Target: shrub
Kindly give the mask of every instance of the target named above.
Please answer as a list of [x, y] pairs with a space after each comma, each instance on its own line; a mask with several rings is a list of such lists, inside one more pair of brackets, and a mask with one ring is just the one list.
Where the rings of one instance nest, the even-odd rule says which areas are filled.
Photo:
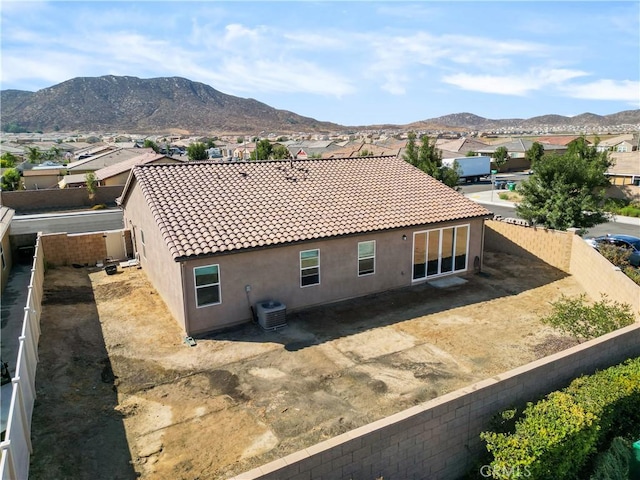
[[100, 210], [105, 209], [108, 207], [104, 204], [97, 204], [93, 206], [90, 208], [93, 210]]
[[557, 301], [552, 303], [553, 309], [551, 314], [541, 319], [542, 322], [573, 336], [580, 341], [594, 338], [632, 324], [635, 320], [629, 305], [610, 300], [603, 294], [600, 301], [590, 306], [586, 305], [586, 295], [583, 294], [576, 298], [570, 298], [564, 295]]
[[579, 377], [561, 391], [553, 392], [536, 403], [528, 403], [521, 418], [517, 421], [511, 433], [482, 432], [481, 437], [487, 444], [487, 449], [493, 456], [490, 470], [493, 478], [514, 478], [514, 473], [527, 478], [558, 480], [574, 478], [585, 466], [594, 452], [616, 435], [622, 435], [640, 429], [640, 413], [637, 407], [640, 401], [640, 356], [589, 376]]
[[626, 275], [633, 281], [638, 285], [640, 285], [640, 268], [637, 268], [630, 266], [623, 268], [623, 272]]
[[615, 437], [611, 443], [610, 447], [596, 458], [595, 463], [595, 468], [589, 480], [599, 480], [622, 479], [630, 478], [629, 473], [630, 462], [632, 453], [631, 450], [631, 442], [621, 437]]

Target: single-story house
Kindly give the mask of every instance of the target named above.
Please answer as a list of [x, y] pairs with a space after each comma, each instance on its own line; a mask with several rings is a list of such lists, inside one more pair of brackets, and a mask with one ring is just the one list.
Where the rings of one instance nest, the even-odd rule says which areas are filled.
[[252, 320], [254, 307], [269, 300], [295, 310], [408, 286], [448, 276], [471, 274], [482, 267], [484, 221], [492, 213], [396, 156], [225, 163], [193, 162], [184, 164], [135, 166], [118, 202], [123, 208], [125, 228], [130, 229], [134, 251], [149, 278], [186, 334], [193, 335], [228, 327]]
[[[517, 138], [507, 141], [493, 144], [477, 150], [477, 154], [482, 155], [487, 155], [492, 157], [497, 149], [504, 146], [508, 152], [508, 160], [505, 166], [502, 167], [501, 171], [512, 171], [527, 170], [531, 168], [531, 163], [526, 157], [526, 152], [531, 149], [534, 142], [530, 140]], [[545, 153], [551, 153], [564, 154], [567, 150], [567, 146], [552, 144], [543, 144]]]
[[82, 159], [72, 162], [67, 165], [67, 170], [68, 174], [83, 174], [96, 171], [107, 166], [114, 165], [145, 153], [150, 153], [154, 151], [150, 148], [143, 149], [139, 148], [122, 148], [113, 147], [96, 154], [83, 157]]
[[176, 163], [183, 163], [188, 160], [177, 159], [163, 154], [157, 154], [154, 152], [147, 152], [140, 155], [136, 156], [115, 164], [100, 169], [95, 172], [96, 178], [100, 186], [110, 186], [125, 185], [131, 170], [134, 166], [139, 164]]
[[22, 171], [22, 181], [24, 189], [29, 190], [35, 190], [52, 188], [56, 188], [58, 183], [65, 173], [65, 166], [51, 161], [46, 161], [42, 163], [35, 165], [28, 162], [24, 162], [17, 167]]
[[609, 151], [623, 153], [632, 152], [638, 150], [638, 142], [639, 144], [638, 136], [633, 134], [623, 134], [603, 140], [596, 146], [597, 151], [601, 152], [604, 151]]

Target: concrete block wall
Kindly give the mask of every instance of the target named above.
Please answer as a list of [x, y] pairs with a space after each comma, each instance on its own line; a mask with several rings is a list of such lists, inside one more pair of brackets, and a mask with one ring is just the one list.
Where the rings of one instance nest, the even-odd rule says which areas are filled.
[[490, 220], [485, 222], [485, 249], [508, 253], [515, 255], [533, 255], [548, 264], [568, 273], [570, 269], [571, 252], [574, 233], [551, 230], [546, 230], [542, 228], [524, 227], [499, 221]]
[[90, 200], [86, 188], [75, 188], [36, 190], [6, 191], [0, 192], [0, 204], [12, 208], [18, 213], [25, 213], [37, 211], [50, 211], [56, 209], [85, 208], [100, 204], [104, 204], [110, 206], [115, 205], [115, 199], [121, 195], [123, 188], [123, 185], [118, 186], [108, 186], [98, 187], [94, 198]]
[[574, 236], [570, 266], [570, 272], [593, 300], [600, 300], [602, 293], [612, 300], [629, 304], [638, 321], [640, 321], [640, 287], [578, 236]]
[[634, 325], [464, 388], [312, 446], [234, 477], [234, 480], [294, 480], [373, 479], [382, 477], [386, 480], [428, 479], [432, 480], [461, 478], [474, 468], [479, 468], [485, 448], [478, 434], [487, 429], [494, 415], [503, 409], [524, 405], [568, 384], [575, 377], [617, 364], [628, 358], [640, 356], [640, 324]]
[[592, 300], [598, 301], [603, 293], [611, 300], [629, 304], [636, 317], [640, 322], [640, 287], [585, 242], [581, 237], [570, 231], [566, 232], [527, 227], [492, 220], [486, 222], [485, 235], [485, 247], [489, 250], [500, 251], [519, 256], [533, 255], [547, 263], [572, 275], [584, 289]]
[[45, 260], [49, 265], [70, 265], [74, 263], [83, 265], [85, 264], [94, 265], [98, 262], [103, 262], [107, 255], [106, 243], [102, 233], [78, 234], [56, 233], [58, 234], [45, 234], [41, 235], [41, 239]]

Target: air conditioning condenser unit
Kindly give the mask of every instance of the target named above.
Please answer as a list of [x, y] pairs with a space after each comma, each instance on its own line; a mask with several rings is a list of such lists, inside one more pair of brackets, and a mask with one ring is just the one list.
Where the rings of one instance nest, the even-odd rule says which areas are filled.
[[280, 302], [272, 300], [266, 300], [268, 301], [259, 302], [256, 307], [258, 322], [263, 329], [268, 330], [273, 330], [286, 325], [286, 306]]

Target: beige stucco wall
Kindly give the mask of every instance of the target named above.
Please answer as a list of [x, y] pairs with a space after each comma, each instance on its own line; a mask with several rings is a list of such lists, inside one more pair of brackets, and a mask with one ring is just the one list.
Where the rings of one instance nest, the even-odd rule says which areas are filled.
[[[185, 324], [184, 306], [182, 290], [182, 281], [181, 264], [174, 261], [150, 211], [141, 193], [139, 188], [132, 188], [124, 213], [124, 227], [131, 231], [133, 249], [138, 255], [140, 263], [148, 278], [163, 299], [168, 308], [180, 326], [186, 331]], [[140, 233], [144, 231], [145, 247], [143, 251]]]
[[[272, 299], [284, 303], [290, 311], [412, 285], [412, 262], [413, 232], [461, 224], [470, 224], [469, 248], [466, 273], [473, 271], [474, 257], [481, 257], [482, 219], [475, 219], [467, 222], [447, 223], [330, 239], [224, 255], [219, 255], [185, 262], [185, 287], [188, 316], [187, 333], [195, 334], [233, 325], [251, 320], [250, 304], [255, 307], [256, 302]], [[194, 267], [214, 264], [220, 265], [221, 304], [198, 308], [195, 307]], [[300, 287], [299, 255], [302, 250], [320, 249], [320, 285]], [[360, 241], [376, 240], [376, 265], [374, 274], [359, 277], [357, 269], [357, 246]], [[248, 284], [251, 289], [248, 296], [245, 288]]]
[[0, 292], [3, 291], [7, 284], [9, 275], [13, 264], [12, 252], [10, 238], [10, 223], [13, 216], [13, 211], [9, 211], [9, 209], [1, 209], [7, 212], [7, 214], [3, 216], [2, 221], [0, 224], [0, 239], [2, 247], [2, 255], [5, 263], [0, 264]]
[[125, 185], [130, 173], [130, 170], [119, 174], [105, 179], [101, 183], [102, 185], [107, 186], [123, 186]]

